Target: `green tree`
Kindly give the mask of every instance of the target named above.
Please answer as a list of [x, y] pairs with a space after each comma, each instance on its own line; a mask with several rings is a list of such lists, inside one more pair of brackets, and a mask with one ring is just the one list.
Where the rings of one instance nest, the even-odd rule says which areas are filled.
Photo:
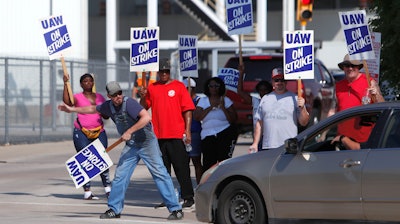
[[400, 81], [400, 12], [400, 1], [396, 0], [374, 0], [370, 2], [369, 9], [377, 15], [369, 21], [369, 25], [374, 32], [380, 32], [382, 37], [381, 42], [380, 74], [381, 83], [386, 80], [389, 85], [389, 88], [382, 86], [382, 91], [387, 94], [388, 94], [389, 89], [393, 89], [397, 92]]

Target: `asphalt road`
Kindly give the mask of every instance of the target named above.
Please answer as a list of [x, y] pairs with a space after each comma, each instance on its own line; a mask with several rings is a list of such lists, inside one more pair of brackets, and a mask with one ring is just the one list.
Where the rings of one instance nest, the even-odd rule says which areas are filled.
[[[199, 223], [195, 216], [195, 208], [188, 210], [184, 210], [185, 219], [178, 221], [167, 221], [166, 217], [170, 214], [167, 209], [153, 209], [155, 205], [161, 202], [161, 198], [153, 181], [150, 174], [144, 164], [140, 162], [131, 179], [131, 183], [127, 191], [125, 202], [125, 206], [120, 219], [110, 220], [100, 220], [99, 215], [107, 210], [107, 202], [101, 182], [100, 177], [96, 177], [92, 182], [92, 190], [95, 195], [100, 197], [100, 200], [83, 200], [83, 189], [76, 189], [66, 170], [65, 161], [75, 154], [74, 147], [72, 141], [63, 141], [34, 144], [25, 144], [5, 146], [0, 146], [0, 223], [4, 224], [27, 223], [31, 224], [64, 223], [143, 223], [149, 224], [154, 223]], [[233, 157], [245, 154], [251, 139], [240, 137]], [[118, 161], [119, 155], [122, 148], [122, 143], [109, 153], [114, 163]], [[178, 186], [176, 179], [173, 174], [174, 186]], [[195, 185], [193, 166], [192, 171], [192, 180]], [[110, 170], [113, 177], [115, 165]], [[113, 143], [117, 139], [110, 139], [109, 144]]]

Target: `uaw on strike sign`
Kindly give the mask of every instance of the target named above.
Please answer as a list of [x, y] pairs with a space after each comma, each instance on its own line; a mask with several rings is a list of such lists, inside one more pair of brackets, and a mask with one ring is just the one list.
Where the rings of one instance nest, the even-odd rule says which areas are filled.
[[130, 72], [158, 71], [159, 69], [158, 63], [159, 53], [158, 42], [159, 44], [159, 27], [143, 27], [139, 28], [131, 28], [130, 37], [131, 42], [130, 55]]
[[220, 68], [218, 72], [218, 77], [223, 81], [226, 86], [226, 89], [230, 90], [237, 93], [237, 89], [239, 77], [239, 71], [235, 69], [229, 68]]
[[74, 183], [76, 188], [78, 188], [82, 186], [92, 179], [111, 167], [113, 163], [111, 159], [108, 155], [103, 145], [98, 138], [94, 141], [65, 162], [67, 170], [72, 179]]
[[305, 30], [303, 31], [284, 31], [284, 71], [285, 79], [314, 79], [314, 46], [313, 30]]
[[197, 40], [197, 36], [185, 35], [178, 35], [178, 41], [180, 68], [181, 75], [185, 77], [193, 77], [197, 78], [198, 76], [198, 57]]
[[226, 0], [226, 11], [227, 17], [228, 35], [239, 34], [244, 34], [253, 32], [253, 23], [252, 4], [252, 0]]
[[48, 53], [51, 60], [62, 57], [62, 55], [67, 49], [71, 47], [71, 43], [70, 36], [68, 32], [67, 27], [64, 20], [62, 15], [57, 16], [53, 16], [41, 20], [41, 25], [43, 29], [43, 33], [47, 48]]
[[367, 21], [366, 14], [365, 10], [357, 10], [355, 11], [343, 12], [339, 12], [339, 17], [341, 24], [345, 37], [347, 45], [347, 49], [349, 54], [350, 59], [355, 60], [359, 60], [374, 59], [375, 55], [373, 49], [373, 47]]

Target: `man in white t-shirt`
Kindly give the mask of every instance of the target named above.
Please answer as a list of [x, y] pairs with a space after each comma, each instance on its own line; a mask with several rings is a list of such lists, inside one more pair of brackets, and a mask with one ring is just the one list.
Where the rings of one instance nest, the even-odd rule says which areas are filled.
[[284, 144], [284, 141], [289, 138], [295, 137], [297, 134], [297, 123], [303, 126], [307, 125], [309, 119], [309, 115], [305, 107], [305, 101], [303, 97], [298, 97], [293, 93], [287, 90], [282, 68], [275, 68], [272, 72], [272, 84], [274, 91], [262, 98], [260, 102], [259, 106], [255, 115], [256, 122], [254, 130], [254, 136], [253, 143], [248, 150], [251, 152], [259, 151], [257, 146], [261, 138], [261, 132], [263, 137], [262, 146], [262, 150], [266, 150], [278, 147]]

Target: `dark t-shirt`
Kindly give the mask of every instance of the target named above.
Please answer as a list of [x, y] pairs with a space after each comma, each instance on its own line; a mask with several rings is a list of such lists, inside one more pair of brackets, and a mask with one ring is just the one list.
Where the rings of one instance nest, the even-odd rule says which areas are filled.
[[[142, 109], [144, 109], [137, 101], [131, 98], [128, 98], [126, 102], [126, 110], [130, 117], [135, 118], [135, 119], [138, 118], [139, 114]], [[97, 111], [103, 115], [103, 116], [110, 117], [113, 119], [111, 110], [110, 105], [110, 101], [112, 100], [108, 100], [102, 104], [97, 106], [96, 109]], [[122, 106], [122, 104], [117, 107], [115, 107], [115, 111], [118, 112], [121, 110]]]

